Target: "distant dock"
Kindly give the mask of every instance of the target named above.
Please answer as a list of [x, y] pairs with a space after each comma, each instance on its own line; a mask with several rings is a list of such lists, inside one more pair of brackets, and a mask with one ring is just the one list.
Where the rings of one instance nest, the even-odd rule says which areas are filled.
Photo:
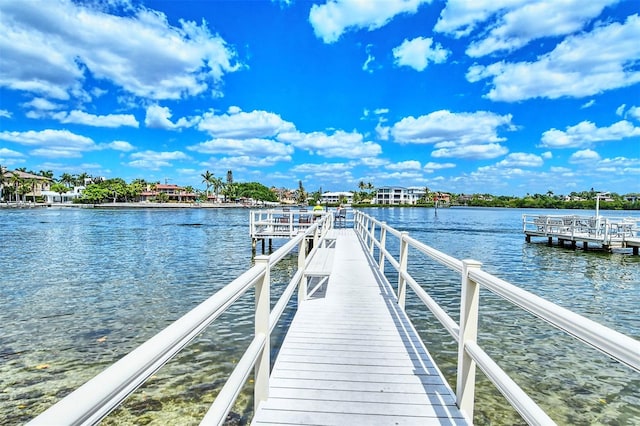
[[250, 216], [250, 231], [252, 242], [252, 247], [255, 251], [258, 241], [262, 242], [262, 251], [264, 254], [265, 248], [265, 241], [269, 240], [269, 247], [271, 247], [273, 239], [290, 239], [296, 236], [297, 234], [306, 232], [316, 221], [330, 214], [335, 223], [327, 222], [327, 226], [339, 228], [346, 226], [347, 222], [353, 223], [353, 211], [350, 209], [343, 209], [343, 214], [336, 214], [327, 210], [315, 210], [305, 207], [283, 207], [275, 209], [252, 210]]
[[567, 242], [574, 250], [580, 243], [584, 251], [589, 250], [590, 244], [595, 245], [606, 251], [630, 248], [634, 255], [638, 255], [640, 246], [640, 219], [630, 217], [619, 218], [596, 216], [560, 215], [525, 215], [523, 217], [523, 230], [527, 242], [531, 242], [532, 237], [540, 237], [548, 239], [548, 245], [553, 245], [553, 238], [557, 239], [559, 245], [564, 247]]

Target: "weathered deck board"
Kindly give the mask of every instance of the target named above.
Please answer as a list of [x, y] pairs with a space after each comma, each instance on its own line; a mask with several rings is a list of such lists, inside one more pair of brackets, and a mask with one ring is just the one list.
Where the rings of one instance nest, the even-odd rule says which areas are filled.
[[270, 378], [270, 398], [260, 405], [253, 420], [253, 425], [286, 424], [309, 425], [468, 424], [455, 404], [455, 397], [436, 367], [412, 325], [397, 305], [394, 292], [372, 267], [371, 263], [353, 229], [342, 229], [337, 231], [330, 276], [322, 296], [311, 298], [302, 303], [281, 348]]

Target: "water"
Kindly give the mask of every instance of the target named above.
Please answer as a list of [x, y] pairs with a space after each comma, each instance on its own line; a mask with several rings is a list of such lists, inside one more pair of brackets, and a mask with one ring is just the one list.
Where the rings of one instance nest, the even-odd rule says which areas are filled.
[[[253, 264], [246, 209], [105, 210], [93, 209], [31, 209], [27, 210], [0, 210], [0, 324], [0, 424], [20, 424], [30, 419], [200, 303]], [[640, 339], [640, 319], [637, 314], [640, 291], [640, 255], [591, 253], [525, 243], [521, 230], [521, 214], [538, 212], [506, 209], [412, 209], [388, 208], [366, 211], [453, 257], [479, 259], [487, 271], [623, 333]], [[577, 343], [484, 291], [481, 295], [480, 345], [560, 424], [640, 424], [640, 375]], [[249, 293], [105, 420], [103, 424], [197, 424], [248, 344], [253, 327], [253, 294]], [[455, 385], [455, 347], [450, 337], [409, 293], [407, 309], [451, 384]], [[457, 321], [459, 277], [411, 252], [410, 271]], [[486, 381], [479, 380], [475, 424], [513, 424], [521, 421]], [[296, 258], [287, 259], [272, 273], [275, 300], [295, 269]], [[240, 423], [251, 416], [251, 392], [245, 391], [232, 411]], [[292, 313], [289, 308], [283, 326]], [[621, 212], [638, 217], [638, 213]]]

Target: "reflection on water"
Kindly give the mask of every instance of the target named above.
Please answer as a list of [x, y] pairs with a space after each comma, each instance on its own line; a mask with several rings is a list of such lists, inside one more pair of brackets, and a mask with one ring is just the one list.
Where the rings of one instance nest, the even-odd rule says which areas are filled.
[[[213, 209], [138, 210], [33, 209], [0, 211], [2, 283], [0, 290], [0, 418], [9, 425], [27, 421], [139, 345], [252, 266], [247, 209]], [[640, 338], [640, 320], [637, 314], [640, 291], [640, 255], [589, 253], [525, 243], [521, 231], [521, 210], [497, 209], [390, 209], [367, 210], [383, 221], [454, 257], [479, 259], [487, 271], [626, 334]], [[621, 367], [485, 291], [481, 295], [480, 344], [560, 424], [632, 424], [640, 422], [639, 374]], [[200, 420], [249, 342], [253, 326], [253, 293], [249, 293], [105, 420], [105, 424], [149, 423], [194, 424]], [[418, 253], [411, 253], [410, 271], [455, 320], [458, 316], [459, 276], [422, 258]], [[456, 345], [411, 293], [406, 307], [452, 386], [455, 382]], [[486, 380], [479, 380], [475, 423], [511, 424], [521, 422]], [[296, 258], [285, 259], [272, 274], [274, 301], [296, 268]], [[233, 410], [239, 421], [251, 416], [251, 391], [244, 392]], [[276, 335], [274, 347], [293, 312], [291, 307]]]

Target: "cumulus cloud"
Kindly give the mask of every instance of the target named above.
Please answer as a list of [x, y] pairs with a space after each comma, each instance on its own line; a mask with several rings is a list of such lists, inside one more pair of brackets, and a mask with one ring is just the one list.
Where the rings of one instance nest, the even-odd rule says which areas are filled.
[[78, 110], [74, 110], [69, 112], [61, 112], [50, 114], [51, 117], [63, 123], [81, 124], [96, 127], [100, 127], [115, 128], [125, 126], [138, 128], [139, 124], [134, 115], [130, 114], [119, 114], [97, 115], [91, 114]]
[[12, 117], [12, 113], [9, 111], [4, 109], [0, 109], [0, 118], [10, 118]]
[[3, 1], [3, 12], [0, 16], [0, 47], [4, 57], [0, 64], [0, 86], [43, 95], [50, 98], [65, 100], [73, 96], [86, 98], [89, 93], [82, 88], [88, 70], [95, 79], [107, 80], [131, 94], [152, 99], [174, 99], [201, 94], [207, 90], [215, 91], [224, 74], [238, 70], [240, 66], [234, 62], [235, 54], [220, 36], [211, 34], [205, 22], [199, 24], [181, 19], [178, 26], [172, 26], [164, 14], [141, 6], [132, 6], [128, 16], [117, 16], [93, 6], [93, 2], [76, 3], [70, 0], [61, 0], [47, 3], [45, 8], [40, 2], [13, 0]]
[[127, 152], [135, 150], [135, 147], [128, 142], [124, 141], [114, 141], [106, 145], [109, 148], [118, 151]]
[[640, 136], [640, 127], [637, 127], [628, 121], [623, 120], [606, 127], [598, 128], [595, 124], [589, 121], [583, 121], [574, 126], [570, 126], [564, 131], [553, 128], [543, 133], [541, 140], [542, 147], [561, 148], [573, 148], [588, 147], [597, 142], [621, 140], [627, 138]]
[[149, 128], [154, 128], [168, 130], [175, 130], [186, 127], [190, 127], [194, 125], [194, 123], [198, 122], [198, 118], [190, 120], [186, 118], [182, 117], [175, 123], [171, 121], [172, 113], [168, 107], [164, 107], [154, 104], [147, 107], [145, 119], [145, 126]]
[[598, 27], [588, 33], [583, 33], [567, 38], [552, 51], [539, 57], [536, 61], [515, 63], [499, 62], [487, 66], [477, 65], [471, 66], [467, 73], [467, 81], [474, 82], [490, 78], [492, 88], [485, 96], [491, 100], [513, 102], [533, 98], [545, 98], [554, 99], [566, 96], [579, 98], [593, 95], [609, 90], [628, 86], [640, 82], [640, 71], [632, 65], [640, 59], [640, 43], [636, 43], [640, 36], [640, 17], [636, 14], [628, 17], [625, 23], [612, 23]]
[[487, 144], [455, 145], [447, 146], [443, 144], [441, 148], [434, 150], [431, 155], [435, 158], [457, 158], [480, 159], [489, 159], [501, 156], [508, 152], [508, 148], [496, 143]]
[[440, 43], [434, 44], [431, 38], [418, 37], [411, 40], [405, 39], [401, 45], [393, 49], [393, 54], [396, 66], [408, 66], [413, 68], [418, 71], [422, 71], [428, 66], [429, 62], [438, 63], [444, 63], [451, 52], [443, 48]]
[[282, 119], [278, 114], [262, 111], [243, 112], [235, 108], [231, 114], [216, 115], [212, 112], [205, 113], [198, 124], [198, 129], [204, 131], [217, 138], [234, 138], [238, 139], [251, 138], [267, 138], [276, 136], [280, 133], [294, 130], [294, 125]]
[[392, 170], [398, 170], [402, 171], [409, 170], [419, 170], [421, 169], [421, 165], [419, 161], [413, 160], [409, 160], [407, 161], [403, 161], [396, 163], [391, 163], [386, 166], [387, 169]]
[[374, 157], [378, 155], [383, 151], [379, 144], [368, 141], [364, 141], [362, 134], [355, 132], [350, 133], [339, 130], [330, 135], [323, 132], [304, 133], [295, 131], [279, 134], [278, 140], [292, 144], [296, 148], [308, 151], [312, 153], [326, 157], [334, 157], [351, 158], [356, 159], [366, 157]]
[[21, 153], [16, 151], [5, 148], [0, 148], [0, 159], [3, 159], [9, 157], [24, 157], [24, 154]]
[[542, 166], [544, 162], [542, 157], [534, 154], [519, 152], [521, 153], [511, 153], [504, 159], [496, 164], [500, 167], [538, 167]]
[[428, 172], [432, 172], [436, 170], [438, 170], [450, 168], [454, 168], [457, 166], [453, 163], [443, 163], [429, 162], [424, 165], [423, 169]]
[[584, 149], [586, 150], [581, 150], [574, 153], [569, 157], [569, 162], [575, 164], [592, 163], [601, 159], [600, 155], [596, 152], [590, 149]]
[[260, 139], [256, 138], [248, 139], [237, 139], [221, 138], [186, 147], [188, 150], [206, 154], [228, 154], [241, 155], [264, 156], [279, 156], [288, 158], [290, 161], [290, 156], [294, 150], [292, 146], [283, 143], [268, 139]]
[[190, 157], [180, 151], [166, 152], [159, 152], [148, 150], [146, 151], [133, 153], [130, 157], [133, 160], [128, 163], [129, 166], [139, 168], [154, 170], [158, 170], [163, 167], [170, 167], [174, 161], [190, 160]]
[[93, 140], [87, 137], [75, 134], [67, 130], [59, 130], [47, 129], [40, 131], [28, 131], [24, 132], [12, 131], [6, 131], [0, 132], [0, 140], [11, 142], [33, 148], [28, 154], [52, 158], [60, 157], [65, 158], [76, 158], [81, 157], [83, 153], [100, 149]]
[[390, 132], [396, 142], [403, 143], [433, 144], [435, 149], [431, 155], [440, 158], [451, 157], [484, 159], [496, 157], [507, 153], [508, 149], [500, 144], [506, 138], [498, 136], [498, 129], [513, 130], [512, 115], [498, 115], [490, 112], [482, 111], [471, 113], [454, 113], [444, 110], [440, 110], [417, 118], [411, 117], [406, 117], [393, 125]]
[[383, 27], [397, 15], [403, 13], [415, 14], [420, 4], [432, 2], [429, 0], [396, 0], [374, 1], [348, 0], [328, 0], [324, 5], [312, 5], [309, 16], [309, 20], [317, 37], [322, 38], [325, 43], [335, 43], [343, 33], [350, 29], [355, 30], [364, 28], [371, 30]]
[[[504, 51], [509, 52], [521, 48], [533, 40], [545, 37], [563, 36], [580, 30], [591, 20], [599, 16], [605, 7], [616, 2], [618, 0], [593, 0], [586, 2], [582, 0], [567, 0], [563, 1], [551, 0], [532, 2], [519, 2], [499, 11], [495, 21], [490, 24], [479, 40], [472, 42], [465, 53], [472, 57], [479, 57], [488, 55], [498, 51]], [[473, 2], [467, 2], [467, 7], [473, 7]]]

